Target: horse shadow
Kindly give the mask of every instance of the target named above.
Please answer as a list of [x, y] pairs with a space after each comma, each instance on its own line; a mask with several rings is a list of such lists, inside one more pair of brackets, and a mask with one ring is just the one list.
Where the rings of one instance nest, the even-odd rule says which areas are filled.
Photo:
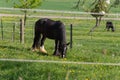
[[39, 51], [35, 51], [34, 53], [31, 49], [32, 48], [23, 48], [25, 47], [21, 48], [13, 46], [1, 45], [0, 44], [0, 48], [4, 49], [5, 48], [12, 50], [23, 51], [24, 50], [28, 52], [29, 54], [29, 52], [34, 54], [35, 53], [39, 55], [39, 56], [43, 55], [41, 56], [49, 56], [47, 55], [51, 56], [50, 55], [49, 53], [43, 53]]
[[48, 56], [49, 54], [50, 53], [45, 53], [37, 51], [36, 53], [40, 56], [40, 55], [44, 56]]

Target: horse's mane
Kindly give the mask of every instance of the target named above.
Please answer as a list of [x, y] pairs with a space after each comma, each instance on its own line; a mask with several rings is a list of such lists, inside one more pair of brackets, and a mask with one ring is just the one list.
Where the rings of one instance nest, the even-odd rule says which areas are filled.
[[43, 24], [44, 25], [47, 21], [49, 19], [45, 18], [40, 20], [41, 24]]

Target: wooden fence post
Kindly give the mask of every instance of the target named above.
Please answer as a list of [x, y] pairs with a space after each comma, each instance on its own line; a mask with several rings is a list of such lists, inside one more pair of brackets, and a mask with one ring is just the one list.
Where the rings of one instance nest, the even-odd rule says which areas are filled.
[[20, 19], [20, 41], [23, 45], [24, 43], [24, 19]]
[[72, 29], [73, 25], [71, 23], [70, 26], [70, 48], [72, 48], [72, 41], [73, 43], [72, 38], [73, 34], [72, 33]]
[[12, 38], [13, 43], [15, 40], [15, 31], [16, 23], [13, 23], [13, 27]]
[[3, 41], [3, 23], [1, 18], [1, 24], [0, 22], [1, 26], [1, 35]]

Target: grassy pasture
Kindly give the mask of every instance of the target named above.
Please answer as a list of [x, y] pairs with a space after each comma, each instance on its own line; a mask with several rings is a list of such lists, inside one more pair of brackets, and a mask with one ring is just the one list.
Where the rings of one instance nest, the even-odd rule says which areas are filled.
[[[73, 47], [74, 48], [70, 49], [68, 47], [67, 58], [61, 59], [62, 58], [52, 56], [52, 55], [54, 48], [54, 41], [52, 40], [47, 39], [45, 43], [45, 47], [48, 52], [48, 56], [47, 56], [43, 54], [38, 51], [33, 53], [30, 49], [33, 41], [33, 29], [35, 21], [39, 19], [37, 18], [28, 18], [28, 20], [25, 29], [25, 44], [20, 44], [19, 39], [19, 23], [16, 23], [15, 40], [15, 42], [12, 42], [12, 31], [13, 23], [15, 22], [19, 22], [20, 18], [16, 17], [2, 17], [3, 22], [4, 36], [4, 40], [1, 40], [0, 41], [0, 58], [4, 58], [23, 59], [44, 60], [65, 61], [87, 62], [91, 62], [110, 63], [120, 63], [120, 48], [119, 50], [120, 44], [120, 37], [119, 39], [120, 33], [120, 26], [119, 21], [113, 20], [112, 20], [115, 25], [116, 31], [114, 32], [108, 31], [110, 32], [108, 32], [104, 30], [105, 26], [105, 20], [103, 20], [100, 27], [96, 28], [96, 29], [92, 34], [92, 36], [88, 35], [89, 30], [94, 26], [95, 22], [95, 20], [70, 19], [53, 19], [56, 20], [60, 20], [64, 22], [66, 26], [67, 36], [67, 41], [69, 42], [70, 31], [70, 27], [69, 26], [71, 22], [73, 25]], [[120, 67], [118, 66], [94, 65], [84, 65], [72, 64], [42, 63], [32, 63], [18, 62], [0, 61], [0, 80], [119, 80], [120, 78]], [[69, 6], [69, 5], [73, 5], [74, 0], [58, 0], [60, 1], [54, 0], [45, 0], [41, 8], [44, 9], [66, 10], [71, 10]], [[45, 15], [49, 16], [58, 15], [60, 14], [39, 13], [31, 13], [29, 14], [40, 15]], [[4, 1], [6, 0], [1, 0], [0, 3], [2, 7], [12, 7], [11, 3], [8, 3], [11, 5], [7, 5]], [[15, 12], [15, 14], [24, 14], [20, 12], [11, 11], [13, 12], [7, 11], [0, 11], [0, 13], [11, 13]], [[64, 16], [72, 16], [74, 15], [68, 14], [64, 14]], [[0, 39], [1, 39], [1, 24], [0, 26]], [[113, 11], [115, 11], [120, 12], [117, 9]], [[60, 3], [59, 6], [55, 4]], [[65, 4], [69, 2], [71, 2], [69, 4]], [[55, 5], [53, 6], [50, 5]], [[80, 15], [75, 15], [78, 16]]]
[[[75, 3], [79, 0], [43, 0], [42, 3], [42, 5], [37, 7], [39, 9], [46, 9], [50, 10], [48, 9], [53, 10], [61, 10], [74, 11], [78, 11], [78, 9], [74, 9], [73, 7], [77, 4]], [[12, 0], [7, 3], [6, 4], [6, 0], [0, 0], [0, 7], [10, 7], [8, 8], [12, 7], [11, 8], [13, 7], [13, 3], [14, 1], [17, 2], [17, 0]], [[110, 12], [111, 14], [111, 12], [114, 13], [119, 13], [120, 12], [119, 8], [120, 10], [120, 7], [115, 7], [117, 8], [112, 8]], [[90, 3], [94, 1], [95, 0], [88, 0], [86, 4], [85, 4], [87, 7], [88, 3], [92, 4]], [[80, 7], [79, 11], [83, 11]], [[113, 1], [114, 0], [111, 0], [111, 4]]]
[[[32, 43], [33, 39], [33, 30], [34, 22], [38, 19], [36, 18], [33, 19], [29, 18], [27, 24], [25, 28], [25, 44], [20, 44], [19, 41], [19, 24], [17, 24], [16, 29], [15, 43], [14, 41], [13, 43], [11, 39], [12, 31], [11, 27], [12, 28], [14, 20], [10, 18], [8, 19], [13, 22], [10, 23], [8, 24], [5, 17], [3, 19], [4, 28], [6, 31], [4, 34], [5, 35], [4, 40], [0, 40], [0, 58], [4, 58], [23, 59], [44, 60], [66, 61], [87, 62], [92, 62], [113, 63], [119, 63], [120, 59], [120, 51], [119, 49], [120, 45], [119, 32], [120, 30], [119, 25], [119, 21], [113, 21], [114, 24], [115, 22], [116, 27], [116, 31], [114, 32], [108, 31], [110, 32], [104, 31], [105, 23], [106, 21], [103, 20], [100, 27], [96, 28], [91, 37], [88, 33], [91, 27], [93, 27], [95, 20], [85, 20], [65, 19], [54, 19], [56, 20], [60, 20], [64, 22], [66, 26], [67, 36], [67, 41], [69, 41], [70, 32], [70, 28], [69, 26], [71, 22], [73, 25], [73, 48], [68, 50], [67, 54], [67, 58], [63, 59], [56, 57], [52, 56], [52, 55], [54, 48], [54, 41], [52, 40], [47, 39], [45, 43], [45, 47], [48, 52], [49, 56], [44, 55], [38, 51], [39, 52], [31, 52], [30, 48], [31, 48]], [[33, 79], [37, 80], [41, 79], [42, 80], [50, 79], [51, 80], [62, 80], [60, 79], [67, 80], [75, 80], [73, 79], [80, 80], [103, 80], [101, 79], [107, 80], [120, 79], [119, 75], [120, 73], [120, 68], [119, 66], [115, 66], [95, 65], [80, 65], [66, 64], [46, 63], [35, 63], [15, 62], [0, 62], [0, 68], [1, 70], [0, 75], [0, 79], [3, 80], [9, 79], [7, 80], [25, 79], [25, 80], [29, 79], [33, 80]], [[19, 21], [18, 17], [15, 21], [17, 21]], [[11, 30], [9, 31], [6, 30]]]

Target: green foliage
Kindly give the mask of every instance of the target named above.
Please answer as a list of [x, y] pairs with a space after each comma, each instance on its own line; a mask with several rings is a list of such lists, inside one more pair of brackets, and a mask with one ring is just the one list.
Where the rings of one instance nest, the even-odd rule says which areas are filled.
[[[27, 9], [36, 8], [34, 7], [40, 6], [42, 1], [40, 0], [19, 0], [18, 3], [15, 3], [14, 1], [14, 8], [18, 8]], [[27, 10], [22, 10], [24, 13], [24, 26], [26, 24], [27, 14]]]
[[95, 3], [95, 5], [93, 9], [91, 9], [91, 12], [95, 12], [99, 13], [99, 12], [103, 11], [107, 12], [107, 7], [108, 9], [107, 3], [106, 5], [105, 0], [101, 1], [99, 1]]
[[34, 8], [40, 5], [41, 5], [42, 1], [40, 0], [19, 0], [18, 3], [14, 3], [14, 7], [17, 8], [29, 9]]
[[120, 0], [115, 0], [112, 5], [114, 7], [119, 7], [120, 5]]
[[[83, 7], [81, 8], [85, 10], [83, 11], [92, 12], [97, 12], [98, 13], [102, 11], [106, 12], [110, 12], [108, 11], [112, 8], [111, 7], [119, 6], [120, 5], [120, 1], [118, 0], [91, 0], [93, 1], [89, 0], [78, 0], [76, 8]], [[86, 4], [87, 4], [87, 5], [86, 6]]]

